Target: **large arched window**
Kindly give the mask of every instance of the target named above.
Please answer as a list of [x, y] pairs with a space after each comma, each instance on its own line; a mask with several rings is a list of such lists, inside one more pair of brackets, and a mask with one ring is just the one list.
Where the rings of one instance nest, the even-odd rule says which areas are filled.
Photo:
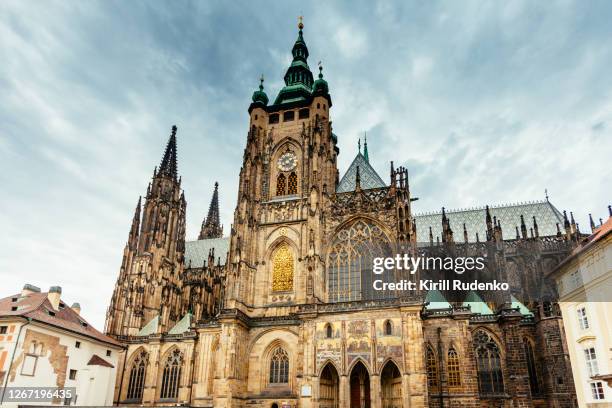
[[165, 363], [163, 371], [160, 395], [161, 399], [177, 399], [182, 366], [182, 353], [176, 348], [168, 357]]
[[430, 391], [438, 392], [439, 383], [438, 378], [438, 366], [435, 354], [433, 350], [430, 346], [427, 346], [426, 351], [426, 369], [428, 386]]
[[461, 385], [461, 381], [459, 359], [458, 354], [452, 346], [448, 351], [447, 358], [448, 387], [457, 387]]
[[285, 175], [282, 173], [278, 175], [276, 183], [276, 195], [278, 196], [282, 196], [286, 195], [286, 179]]
[[289, 377], [289, 360], [287, 352], [283, 348], [278, 347], [271, 355], [270, 363], [269, 384], [287, 384]]
[[272, 263], [272, 289], [274, 292], [287, 291], [291, 291], [293, 287], [294, 261], [292, 252], [288, 244], [282, 243], [274, 252]]
[[291, 172], [288, 178], [287, 189], [287, 194], [290, 195], [294, 195], [298, 193], [298, 185], [297, 176], [295, 172]]
[[529, 377], [530, 384], [531, 394], [535, 396], [541, 394], [539, 379], [536, 366], [534, 351], [530, 341], [526, 338], [523, 338], [523, 344]]
[[479, 391], [482, 394], [499, 394], [504, 392], [504, 388], [502, 371], [500, 350], [497, 344], [488, 333], [482, 330], [478, 330], [474, 336], [474, 346], [477, 364]]
[[141, 351], [136, 357], [132, 363], [130, 370], [130, 375], [128, 384], [127, 397], [128, 400], [142, 400], [146, 368], [148, 359], [148, 355], [145, 351]]
[[[367, 220], [358, 220], [337, 233], [331, 244], [327, 260], [327, 275], [326, 279], [329, 302], [339, 302], [361, 300], [381, 299], [395, 297], [397, 293], [389, 291], [373, 290], [373, 275], [372, 270], [373, 258], [390, 256], [392, 252], [390, 242], [381, 228]], [[386, 271], [376, 277], [384, 282], [394, 282], [394, 271]]]

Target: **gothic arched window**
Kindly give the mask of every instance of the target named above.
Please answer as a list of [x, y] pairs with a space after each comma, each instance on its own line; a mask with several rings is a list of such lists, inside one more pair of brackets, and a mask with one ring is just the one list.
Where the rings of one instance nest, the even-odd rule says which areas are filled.
[[286, 243], [282, 243], [274, 252], [272, 263], [273, 268], [272, 275], [272, 291], [276, 292], [283, 291], [291, 291], [293, 288], [294, 261], [292, 252], [290, 248]]
[[176, 399], [178, 395], [178, 391], [182, 366], [182, 353], [176, 348], [168, 357], [164, 365], [161, 388], [160, 395], [160, 399]]
[[131, 367], [127, 393], [127, 400], [142, 400], [144, 385], [145, 375], [148, 358], [148, 354], [143, 350], [134, 360]]
[[431, 391], [437, 391], [438, 385], [439, 385], [438, 378], [438, 366], [435, 354], [430, 346], [427, 346], [426, 353], [426, 369], [428, 386]]
[[530, 341], [526, 338], [524, 338], [523, 341], [524, 350], [526, 358], [527, 366], [529, 377], [531, 393], [533, 395], [540, 395], [540, 386], [539, 379], [537, 371], [534, 352]]
[[385, 335], [392, 335], [393, 333], [393, 326], [391, 321], [390, 320], [386, 320], [384, 325], [384, 329]]
[[297, 187], [298, 183], [297, 180], [297, 176], [295, 172], [291, 172], [291, 173], [288, 178], [287, 189], [287, 194], [289, 195], [293, 195], [297, 194]]
[[[396, 296], [396, 292], [373, 290], [373, 279], [372, 266], [374, 257], [383, 257], [391, 255], [391, 245], [387, 237], [380, 227], [366, 220], [358, 220], [338, 232], [331, 243], [330, 249], [327, 260], [327, 274], [326, 279], [329, 302], [337, 302], [391, 298]], [[393, 271], [386, 271], [376, 277], [384, 282], [392, 282], [397, 280]]]
[[286, 195], [286, 179], [285, 175], [281, 173], [277, 178], [276, 187], [276, 194], [277, 196], [281, 196]]
[[448, 351], [447, 358], [447, 362], [448, 384], [451, 387], [457, 387], [461, 385], [460, 370], [458, 353], [456, 351], [452, 346]]
[[289, 376], [289, 360], [287, 352], [283, 348], [278, 347], [271, 355], [270, 363], [269, 384], [287, 384]]
[[474, 334], [474, 346], [477, 362], [479, 392], [482, 394], [499, 394], [504, 392], [504, 388], [502, 371], [500, 350], [497, 344], [487, 332], [480, 330]]
[[326, 338], [332, 338], [332, 328], [330, 324], [328, 323], [326, 326]]

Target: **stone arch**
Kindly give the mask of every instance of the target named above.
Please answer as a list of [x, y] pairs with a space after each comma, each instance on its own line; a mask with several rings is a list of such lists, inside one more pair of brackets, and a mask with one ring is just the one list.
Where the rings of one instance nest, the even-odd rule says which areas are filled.
[[[287, 352], [289, 360], [289, 380], [286, 386], [279, 386], [286, 391], [297, 392], [295, 380], [296, 366], [296, 357], [295, 352], [298, 348], [298, 335], [290, 330], [284, 329], [270, 329], [257, 335], [251, 341], [248, 353], [247, 376], [247, 389], [250, 394], [260, 394], [269, 391], [269, 368], [270, 358], [272, 354], [277, 347], [281, 347]], [[273, 388], [277, 389], [280, 387], [276, 384]]]
[[340, 380], [339, 371], [332, 361], [328, 360], [323, 366], [319, 373], [319, 406], [323, 408], [335, 408], [339, 407], [339, 400], [340, 394], [339, 386]]
[[398, 369], [400, 373], [400, 375], [403, 375], [403, 372], [401, 364], [392, 357], [386, 357], [380, 365], [379, 364], [380, 369], [378, 372], [379, 376], [381, 374], [384, 367], [389, 363], [391, 363], [395, 365]]
[[350, 407], [371, 407], [370, 384], [370, 379], [371, 375], [366, 363], [361, 358], [357, 358], [351, 365], [349, 372], [349, 395]]
[[176, 345], [171, 345], [162, 355], [159, 362], [157, 381], [157, 396], [161, 399], [178, 399], [180, 389], [183, 382], [182, 377], [184, 372], [185, 358], [185, 352]]
[[[292, 195], [301, 193], [302, 167], [301, 165], [304, 159], [304, 153], [300, 144], [297, 140], [291, 137], [287, 137], [279, 141], [272, 149], [270, 156], [270, 161], [271, 165], [269, 178], [270, 192], [272, 196], [278, 196], [289, 195], [287, 185], [292, 172], [295, 172], [296, 184], [296, 191], [291, 194]], [[276, 164], [279, 158], [286, 152], [292, 152], [297, 159], [297, 166], [292, 171], [286, 172], [279, 169]], [[285, 180], [285, 189], [283, 194], [279, 194], [278, 183], [278, 178], [282, 175]]]
[[298, 258], [296, 248], [289, 239], [282, 237], [274, 242], [269, 249], [269, 255], [267, 256], [270, 281], [269, 292], [290, 292], [295, 290], [296, 282], [295, 283]]
[[476, 361], [476, 365], [478, 382], [478, 387], [480, 395], [495, 395], [503, 393], [505, 388], [504, 383], [504, 366], [503, 362], [504, 360], [502, 343], [493, 336], [490, 331], [483, 328], [477, 328], [472, 333], [472, 345]]
[[123, 371], [129, 373], [126, 380], [125, 397], [123, 399], [137, 401], [142, 401], [144, 390], [144, 386], [146, 379], [146, 374], [149, 363], [149, 352], [142, 346], [138, 346], [132, 353], [128, 359]]
[[349, 375], [356, 365], [360, 363], [363, 364], [366, 370], [369, 375], [372, 375], [372, 373], [368, 363], [361, 357], [357, 357], [352, 361], [347, 370], [347, 375]]
[[387, 359], [381, 370], [380, 376], [381, 380], [381, 400], [383, 408], [402, 406], [402, 375], [398, 365], [391, 359]]

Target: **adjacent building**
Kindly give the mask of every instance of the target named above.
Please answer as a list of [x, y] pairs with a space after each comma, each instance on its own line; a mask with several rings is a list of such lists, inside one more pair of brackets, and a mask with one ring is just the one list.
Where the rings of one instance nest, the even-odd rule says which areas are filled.
[[577, 397], [581, 407], [612, 407], [612, 211], [609, 206], [610, 218], [596, 227], [591, 218], [592, 235], [582, 241], [573, 251], [551, 274], [557, 282], [560, 298], [560, 306], [565, 325], [565, 332], [573, 369], [574, 382], [576, 386]]
[[[51, 287], [47, 293], [32, 285], [26, 284], [21, 292], [0, 300], [0, 405], [13, 405], [9, 400], [9, 391], [15, 387], [49, 387], [72, 388], [74, 392], [70, 397], [54, 399], [46, 402], [38, 401], [42, 405], [112, 405], [112, 398], [118, 360], [122, 347], [119, 342], [103, 334], [91, 326], [82, 316], [79, 304], [75, 303], [69, 306], [61, 299], [61, 288], [57, 286]], [[27, 405], [36, 404], [36, 401], [29, 401]]]

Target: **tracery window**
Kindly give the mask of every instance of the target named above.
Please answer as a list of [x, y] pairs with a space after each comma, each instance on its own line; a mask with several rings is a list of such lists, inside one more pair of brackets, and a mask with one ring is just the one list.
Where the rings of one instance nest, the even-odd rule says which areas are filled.
[[459, 359], [458, 354], [452, 346], [448, 351], [447, 358], [448, 385], [451, 387], [457, 387], [461, 385], [460, 372]]
[[500, 353], [498, 345], [487, 332], [480, 330], [474, 334], [474, 345], [477, 362], [479, 392], [482, 394], [499, 394], [504, 392], [504, 388]]
[[297, 194], [297, 184], [298, 186], [297, 180], [297, 176], [295, 172], [291, 172], [291, 173], [288, 178], [287, 189], [287, 194], [292, 195]]
[[283, 348], [278, 347], [272, 354], [270, 362], [270, 367], [269, 380], [270, 384], [287, 384], [289, 376], [289, 360], [287, 352]]
[[[395, 292], [373, 290], [373, 275], [372, 270], [373, 258], [378, 257], [391, 256], [391, 244], [381, 228], [367, 220], [357, 220], [352, 224], [338, 232], [332, 242], [327, 260], [327, 274], [326, 279], [329, 302], [337, 302], [391, 298], [396, 296]], [[376, 277], [384, 282], [391, 282], [395, 281], [394, 271], [386, 271]]]
[[272, 278], [272, 291], [276, 292], [285, 291], [291, 291], [293, 287], [294, 261], [292, 252], [288, 244], [282, 243], [274, 252], [272, 264], [273, 265]]
[[524, 352], [525, 352], [528, 371], [530, 384], [531, 394], [534, 395], [540, 395], [540, 385], [536, 367], [534, 351], [530, 341], [526, 338], [523, 339]]
[[281, 196], [286, 195], [286, 179], [285, 175], [282, 173], [277, 177], [276, 190], [276, 194], [277, 196]]
[[428, 385], [429, 389], [436, 392], [439, 385], [438, 378], [438, 366], [435, 354], [430, 346], [427, 346], [426, 353], [426, 369]]
[[163, 371], [162, 382], [160, 396], [161, 399], [177, 399], [182, 366], [182, 353], [176, 348], [167, 358]]
[[130, 372], [127, 395], [127, 400], [142, 400], [144, 385], [145, 375], [148, 358], [148, 354], [143, 350], [134, 360], [131, 367]]

